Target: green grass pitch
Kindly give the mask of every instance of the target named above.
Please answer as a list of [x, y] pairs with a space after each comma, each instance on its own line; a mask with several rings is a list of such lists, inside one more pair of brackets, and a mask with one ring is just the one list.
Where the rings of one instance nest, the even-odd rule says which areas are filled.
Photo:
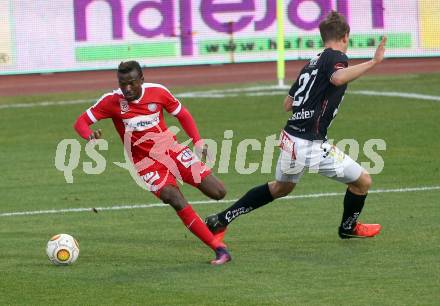
[[[92, 212], [80, 212], [0, 217], [0, 305], [113, 305], [431, 305], [438, 305], [440, 301], [440, 190], [387, 193], [370, 193], [361, 220], [381, 223], [384, 231], [375, 239], [342, 241], [336, 235], [342, 209], [342, 196], [280, 200], [232, 223], [226, 238], [234, 260], [228, 265], [212, 268], [208, 263], [213, 253], [187, 231], [170, 207]], [[71, 127], [75, 118], [103, 93], [82, 93], [8, 98], [0, 97], [0, 105], [83, 99], [90, 99], [90, 103], [26, 108], [1, 108], [0, 151], [1, 168], [0, 185], [0, 214], [11, 212], [154, 203], [158, 200], [135, 185], [127, 171], [112, 164], [124, 160], [121, 144], [110, 121], [99, 123], [109, 144], [108, 151], [100, 152], [107, 160], [107, 168], [101, 175], [86, 175], [82, 170], [82, 161], [91, 161], [84, 153], [84, 141], [79, 167], [73, 172], [74, 184], [68, 184], [54, 165], [56, 146], [63, 138], [78, 138]], [[373, 176], [373, 189], [394, 189], [440, 185], [439, 138], [440, 102], [393, 97], [373, 97], [347, 93], [338, 115], [328, 133], [332, 139], [354, 138], [362, 144], [368, 139], [377, 138], [386, 140], [387, 150], [379, 152], [385, 162], [384, 172]], [[182, 100], [194, 116], [203, 137], [221, 141], [225, 130], [234, 130], [232, 152], [243, 138], [255, 138], [263, 142], [268, 135], [278, 134], [288, 116], [282, 111], [283, 92], [277, 95], [245, 96], [218, 98], [186, 98]], [[417, 93], [440, 96], [440, 74], [367, 77], [351, 84], [348, 90], [367, 90]], [[79, 240], [81, 251], [78, 261], [73, 266], [59, 267], [51, 265], [45, 254], [45, 244], [53, 234], [67, 232]], [[252, 187], [272, 179], [273, 174], [239, 175], [235, 169], [233, 157], [227, 174], [218, 174], [228, 188], [227, 200], [237, 198]], [[344, 192], [344, 186], [317, 175], [306, 174], [292, 195], [334, 192]], [[226, 202], [194, 206], [202, 217], [226, 207]], [[190, 201], [207, 200], [195, 189], [185, 186], [182, 191]], [[262, 151], [249, 151], [247, 162], [261, 162]], [[179, 93], [213, 88], [176, 88], [172, 92]], [[366, 157], [361, 154], [358, 161], [366, 161]], [[178, 124], [168, 117], [169, 124]]]

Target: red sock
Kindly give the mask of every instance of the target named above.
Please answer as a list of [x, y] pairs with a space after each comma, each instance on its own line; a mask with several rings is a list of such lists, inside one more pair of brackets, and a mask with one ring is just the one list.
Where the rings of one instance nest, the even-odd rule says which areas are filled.
[[181, 210], [176, 213], [189, 230], [196, 236], [211, 248], [214, 250], [219, 247], [224, 247], [225, 245], [221, 242], [217, 241], [206, 225], [202, 220], [192, 208], [189, 204]]

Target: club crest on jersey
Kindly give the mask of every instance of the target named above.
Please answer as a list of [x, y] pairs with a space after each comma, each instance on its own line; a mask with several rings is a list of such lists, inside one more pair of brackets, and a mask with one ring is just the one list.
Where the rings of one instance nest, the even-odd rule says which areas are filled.
[[153, 112], [157, 110], [157, 104], [155, 103], [149, 103], [147, 107], [149, 111]]
[[129, 107], [128, 102], [124, 99], [120, 99], [119, 102], [120, 104], [121, 114], [123, 114], [129, 111]]
[[189, 149], [188, 148], [184, 150], [177, 156], [177, 160], [181, 162], [181, 163], [185, 168], [189, 168], [192, 164], [194, 164], [199, 161], [198, 160], [197, 156]]

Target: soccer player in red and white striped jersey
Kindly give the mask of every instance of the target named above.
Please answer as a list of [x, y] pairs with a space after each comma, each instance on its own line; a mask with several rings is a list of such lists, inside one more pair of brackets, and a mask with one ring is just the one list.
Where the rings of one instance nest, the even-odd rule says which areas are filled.
[[91, 107], [78, 117], [74, 127], [78, 134], [83, 138], [90, 141], [101, 137], [101, 130], [92, 131], [89, 126], [100, 120], [111, 118], [129, 156], [138, 174], [142, 178], [146, 188], [163, 201], [173, 207], [182, 221], [190, 231], [216, 252], [216, 258], [210, 262], [215, 265], [223, 264], [231, 260], [231, 256], [222, 240], [222, 236], [214, 236], [184, 197], [177, 186], [176, 178], [181, 180], [197, 188], [210, 198], [217, 200], [222, 199], [226, 193], [223, 183], [214, 176], [211, 171], [189, 148], [178, 143], [174, 134], [168, 130], [163, 114], [164, 110], [177, 118], [183, 129], [197, 148], [201, 148], [203, 144], [194, 120], [188, 110], [172, 95], [168, 89], [159, 84], [145, 83], [141, 67], [137, 61], [129, 61], [120, 63], [117, 73], [119, 84], [119, 89], [104, 95]]

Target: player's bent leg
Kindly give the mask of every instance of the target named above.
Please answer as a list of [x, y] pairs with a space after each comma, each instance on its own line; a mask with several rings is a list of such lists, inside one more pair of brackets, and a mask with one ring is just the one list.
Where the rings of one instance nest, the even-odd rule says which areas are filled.
[[[184, 182], [193, 186], [197, 188], [204, 194], [210, 198], [216, 200], [220, 200], [224, 198], [226, 194], [226, 190], [224, 185], [219, 179], [214, 176], [209, 168], [203, 163], [198, 161], [186, 167], [184, 162], [183, 164], [177, 157], [176, 162], [180, 173]], [[190, 149], [186, 149], [187, 152]]]
[[274, 181], [263, 185], [255, 187], [248, 191], [245, 195], [232, 205], [222, 212], [208, 216], [205, 221], [211, 231], [216, 234], [223, 234], [230, 223], [241, 215], [246, 214], [271, 202], [275, 199], [285, 196], [291, 192], [295, 186], [295, 183], [287, 182]]
[[276, 174], [276, 181], [268, 183], [255, 187], [250, 190], [236, 202], [225, 210], [219, 213], [208, 216], [205, 221], [209, 228], [214, 233], [222, 233], [230, 223], [241, 215], [246, 214], [271, 202], [275, 199], [287, 195], [292, 191], [296, 184], [304, 173], [304, 167], [299, 172], [291, 173], [283, 173], [281, 164], [283, 155], [281, 153], [277, 163]]
[[358, 195], [363, 195], [367, 194], [372, 184], [372, 179], [368, 172], [364, 170], [356, 181], [347, 184], [351, 192]]
[[296, 183], [291, 182], [273, 181], [268, 184], [269, 185], [269, 189], [271, 194], [274, 199], [280, 198], [286, 196], [293, 190], [296, 185]]
[[379, 234], [381, 229], [381, 224], [364, 224], [357, 221], [365, 202], [367, 195], [372, 183], [371, 176], [364, 169], [358, 179], [353, 182], [347, 184], [348, 187], [344, 199], [344, 210], [342, 220], [338, 232], [341, 239], [358, 238], [364, 238], [373, 237]]
[[161, 189], [159, 195], [158, 193], [158, 197], [164, 202], [162, 203], [168, 204], [173, 207], [176, 211], [179, 211], [184, 208], [187, 204], [187, 202], [183, 195], [178, 187], [171, 185], [166, 185]]
[[212, 174], [209, 175], [203, 178], [201, 182], [197, 187], [201, 192], [210, 198], [215, 200], [219, 200], [223, 199], [226, 195], [226, 190], [224, 184], [217, 178]]
[[372, 182], [370, 175], [355, 161], [338, 149], [337, 147], [321, 146], [324, 151], [323, 157], [319, 162], [319, 173], [330, 178], [348, 185], [343, 203], [344, 207], [342, 219], [338, 231], [340, 239], [355, 238], [363, 238], [376, 236], [380, 232], [381, 226], [378, 224], [362, 224], [357, 221], [362, 210]]
[[177, 214], [184, 224], [191, 232], [212, 249], [216, 252], [216, 258], [210, 262], [215, 265], [221, 265], [231, 260], [231, 257], [224, 243], [215, 238], [206, 225], [193, 209], [191, 205], [187, 203], [187, 202], [177, 186], [167, 185], [160, 190], [159, 196], [163, 202], [171, 205], [176, 210]]
[[[209, 175], [202, 179], [201, 183], [196, 187], [204, 194], [212, 199], [216, 200], [220, 200], [224, 198], [226, 194], [226, 190], [223, 183], [217, 178], [213, 174], [209, 174]], [[214, 220], [211, 220], [213, 222], [205, 222], [210, 229], [214, 236], [217, 241], [223, 242], [226, 231], [226, 227], [220, 227], [215, 230], [211, 230], [209, 224], [218, 222]], [[209, 217], [212, 219], [214, 215]]]

